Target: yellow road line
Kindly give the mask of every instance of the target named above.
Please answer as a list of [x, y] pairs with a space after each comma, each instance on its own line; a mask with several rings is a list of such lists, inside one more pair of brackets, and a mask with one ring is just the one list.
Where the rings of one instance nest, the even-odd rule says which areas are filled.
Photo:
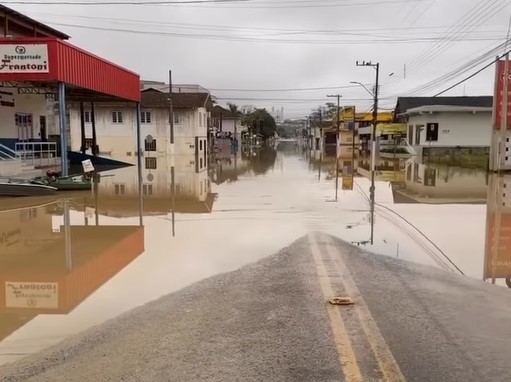
[[[346, 382], [362, 382], [363, 380], [355, 355], [350, 338], [347, 332], [338, 306], [327, 306], [327, 309], [340, 361], [342, 367]], [[314, 236], [309, 235], [309, 241], [312, 253], [315, 263], [321, 288], [326, 301], [334, 295], [330, 278], [327, 273], [319, 248]]]
[[326, 235], [320, 235], [321, 241], [325, 241], [331, 245], [326, 245], [330, 260], [334, 261], [339, 272], [346, 293], [355, 300], [354, 308], [358, 316], [362, 328], [365, 333], [375, 357], [378, 363], [379, 369], [383, 376], [382, 381], [393, 382], [404, 382], [405, 378], [399, 367], [370, 312], [353, 279], [343, 260], [342, 255], [335, 247], [331, 240], [331, 237]]

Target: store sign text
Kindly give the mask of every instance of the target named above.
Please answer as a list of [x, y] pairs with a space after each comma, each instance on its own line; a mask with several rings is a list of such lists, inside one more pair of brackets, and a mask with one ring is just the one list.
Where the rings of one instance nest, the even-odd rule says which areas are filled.
[[48, 48], [46, 44], [26, 44], [22, 45], [10, 44], [0, 45], [0, 73], [49, 73], [48, 56]]

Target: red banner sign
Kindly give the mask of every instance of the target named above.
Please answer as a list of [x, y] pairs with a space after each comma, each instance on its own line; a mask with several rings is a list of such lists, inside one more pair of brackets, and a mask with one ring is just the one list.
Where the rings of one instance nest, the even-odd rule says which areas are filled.
[[[497, 75], [495, 91], [495, 124], [494, 126], [496, 130], [500, 130], [502, 124], [502, 120], [504, 109], [504, 89], [505, 67], [505, 60], [500, 60], [497, 65]], [[511, 129], [511, 62], [509, 62], [508, 67], [508, 78], [509, 76], [508, 84], [507, 115], [508, 113], [507, 122], [507, 129]]]

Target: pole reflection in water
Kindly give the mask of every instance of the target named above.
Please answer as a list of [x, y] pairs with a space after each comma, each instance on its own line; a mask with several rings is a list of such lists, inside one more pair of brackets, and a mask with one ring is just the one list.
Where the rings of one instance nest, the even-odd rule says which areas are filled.
[[[55, 322], [67, 322], [56, 316], [67, 316], [91, 296], [108, 284], [109, 280], [144, 252], [144, 227], [137, 225], [115, 225], [115, 220], [104, 215], [105, 225], [89, 225], [84, 217], [88, 214], [91, 207], [95, 207], [98, 218], [102, 199], [90, 193], [89, 197], [70, 198], [46, 203], [43, 198], [29, 198], [17, 201], [18, 208], [0, 210], [0, 231], [5, 239], [0, 248], [0, 364], [12, 361], [24, 355], [48, 346], [47, 336], [52, 336], [54, 343], [60, 340], [59, 327]], [[31, 327], [36, 327], [47, 321], [45, 336], [41, 337], [40, 331], [31, 330], [24, 332], [24, 326], [31, 321]], [[43, 321], [38, 320], [38, 315], [46, 315]]]

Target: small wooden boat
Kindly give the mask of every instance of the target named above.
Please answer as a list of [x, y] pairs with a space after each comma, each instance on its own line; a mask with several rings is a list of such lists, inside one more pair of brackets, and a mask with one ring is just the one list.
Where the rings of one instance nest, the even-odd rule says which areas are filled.
[[59, 191], [68, 191], [87, 190], [91, 190], [92, 186], [92, 180], [89, 178], [81, 176], [70, 176], [66, 177], [48, 177], [36, 179], [31, 183], [38, 184], [42, 184], [50, 186], [55, 188]]
[[4, 181], [0, 181], [0, 196], [36, 196], [51, 195], [56, 193], [57, 188], [50, 186], [42, 184], [34, 184], [30, 182]]

